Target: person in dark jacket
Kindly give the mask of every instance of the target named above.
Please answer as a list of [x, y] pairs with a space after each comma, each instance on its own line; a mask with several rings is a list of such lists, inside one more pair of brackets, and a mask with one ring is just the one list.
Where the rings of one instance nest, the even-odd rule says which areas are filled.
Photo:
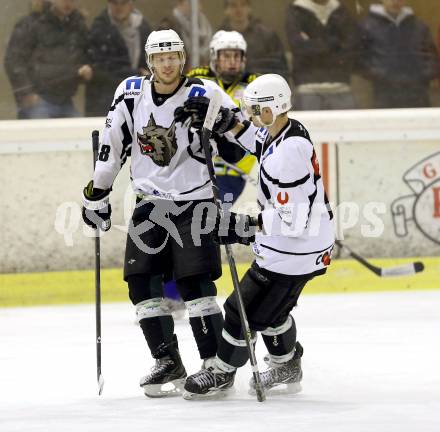
[[17, 106], [18, 107], [27, 107], [31, 105], [36, 97], [36, 94], [29, 94], [21, 91], [20, 87], [22, 83], [22, 74], [15, 74], [14, 65], [12, 65], [14, 54], [14, 47], [19, 46], [21, 38], [22, 38], [25, 32], [27, 32], [32, 25], [50, 6], [50, 1], [42, 0], [30, 0], [30, 14], [23, 17], [16, 23], [9, 39], [5, 57], [5, 68], [13, 90]]
[[383, 0], [382, 4], [375, 4], [370, 6], [369, 13], [361, 25], [362, 48], [360, 58], [361, 69], [365, 76], [372, 81], [376, 108], [397, 108], [426, 107], [430, 106], [429, 91], [429, 85], [431, 80], [438, 77], [439, 66], [438, 57], [433, 39], [427, 26], [415, 16], [411, 8], [405, 6], [405, 0]]
[[252, 11], [251, 0], [225, 0], [225, 20], [217, 30], [236, 31], [242, 34], [247, 43], [247, 67], [251, 70], [258, 74], [273, 73], [279, 74], [288, 79], [289, 73], [283, 44], [277, 34], [271, 29], [259, 20], [252, 16]]
[[439, 52], [440, 50], [440, 23], [439, 23], [437, 31], [437, 48]]
[[128, 76], [148, 74], [144, 52], [144, 46], [151, 29], [149, 25], [135, 6], [133, 0], [108, 0], [108, 7], [94, 20], [89, 33], [89, 56], [93, 72], [93, 79], [87, 84], [86, 93], [86, 116], [106, 116], [112, 101], [114, 90], [122, 80]]
[[348, 109], [356, 108], [350, 85], [351, 74], [354, 66], [358, 48], [359, 35], [356, 23], [346, 8], [337, 0], [295, 0], [287, 8], [286, 27], [287, 36], [293, 56], [293, 79], [296, 87], [295, 98], [293, 103], [296, 110]]
[[191, 15], [191, 0], [175, 0], [173, 9], [170, 14], [163, 18], [159, 24], [158, 30], [172, 29], [177, 32], [184, 42], [187, 58], [184, 71], [186, 74], [191, 68], [191, 66], [195, 67], [209, 62], [209, 44], [213, 34], [211, 25], [208, 19], [202, 10], [202, 6], [201, 1], [197, 3], [199, 8], [198, 21], [199, 45], [199, 58], [197, 59], [192, 52], [192, 38]]
[[[34, 94], [26, 94], [20, 91], [22, 76], [23, 75], [14, 73], [13, 67], [10, 63], [14, 54], [11, 51], [14, 47], [19, 45], [21, 35], [29, 29], [36, 20], [40, 17], [43, 12], [47, 11], [50, 7], [50, 1], [42, 0], [30, 0], [29, 4], [30, 8], [30, 14], [25, 16], [17, 21], [11, 34], [5, 56], [5, 69], [14, 92], [15, 102], [18, 107], [25, 108], [32, 105], [38, 96]], [[20, 108], [18, 116], [20, 119]]]
[[5, 68], [11, 83], [17, 103], [18, 111], [17, 115], [19, 119], [71, 117], [79, 115], [73, 104], [72, 99], [76, 92], [80, 83], [91, 79], [92, 71], [87, 62], [87, 29], [83, 15], [78, 11], [76, 0], [53, 0], [49, 5], [45, 2], [40, 2], [40, 9], [17, 23], [7, 46], [5, 58]]

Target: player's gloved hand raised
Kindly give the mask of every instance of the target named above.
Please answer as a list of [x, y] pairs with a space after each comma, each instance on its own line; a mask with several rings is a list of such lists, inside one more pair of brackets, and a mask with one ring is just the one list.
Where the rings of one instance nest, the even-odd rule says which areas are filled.
[[93, 180], [91, 180], [83, 191], [83, 201], [82, 216], [85, 223], [89, 226], [95, 229], [98, 227], [103, 231], [108, 231], [111, 226], [111, 206], [109, 202], [109, 196], [111, 189], [106, 190], [94, 188], [93, 185]]
[[[207, 97], [201, 96], [193, 97], [187, 99], [182, 107], [177, 107], [174, 113], [174, 118], [176, 122], [185, 123], [189, 119], [190, 126], [198, 130], [200, 130], [203, 126], [210, 100]], [[213, 131], [221, 135], [230, 130], [237, 124], [238, 120], [235, 116], [235, 113], [231, 110], [227, 108], [221, 107], [218, 115], [213, 127]]]
[[257, 219], [245, 214], [240, 214], [232, 212], [225, 212], [222, 216], [218, 213], [214, 223], [213, 238], [216, 243], [223, 244], [234, 244], [236, 243], [245, 245], [249, 245], [255, 241], [255, 234], [258, 224]]

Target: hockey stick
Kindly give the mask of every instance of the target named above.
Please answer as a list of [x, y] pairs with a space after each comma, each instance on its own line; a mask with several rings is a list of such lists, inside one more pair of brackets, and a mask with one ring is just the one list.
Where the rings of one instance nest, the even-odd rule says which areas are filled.
[[[231, 245], [225, 244], [225, 248], [235, 292], [237, 297], [239, 313], [242, 327], [250, 359], [253, 375], [255, 382], [257, 398], [259, 402], [265, 401], [265, 393], [261, 381], [254, 349], [251, 338], [251, 333], [245, 310], [241, 293], [235, 261], [232, 251]], [[215, 202], [219, 212], [222, 216], [223, 212], [222, 203], [219, 197], [219, 190], [213, 164], [209, 141], [212, 133], [212, 129], [221, 106], [222, 97], [219, 91], [215, 91], [213, 96], [210, 101], [202, 131], [201, 140], [205, 156]]]
[[[97, 366], [98, 395], [101, 395], [103, 390], [104, 380], [101, 371], [101, 294], [100, 271], [100, 230], [98, 226], [96, 229], [95, 244], [95, 298], [96, 332], [96, 344]], [[93, 159], [93, 165], [94, 169], [98, 158], [99, 142], [99, 132], [95, 129], [92, 133]]]
[[356, 253], [349, 247], [338, 240], [334, 242], [341, 248], [346, 250], [349, 254], [349, 255], [367, 268], [378, 276], [381, 277], [406, 276], [415, 274], [424, 270], [424, 264], [419, 261], [407, 264], [395, 266], [394, 267], [382, 268], [374, 265], [369, 262], [364, 258]]

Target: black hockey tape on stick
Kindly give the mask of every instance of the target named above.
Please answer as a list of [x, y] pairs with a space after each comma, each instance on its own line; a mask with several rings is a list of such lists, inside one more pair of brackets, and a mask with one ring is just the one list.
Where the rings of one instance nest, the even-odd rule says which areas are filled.
[[424, 264], [419, 261], [415, 262], [392, 267], [384, 268], [373, 265], [346, 245], [340, 241], [336, 239], [335, 243], [341, 248], [346, 250], [349, 254], [349, 255], [367, 268], [378, 276], [383, 277], [409, 276], [423, 271], [424, 269]]
[[[234, 290], [236, 294], [241, 324], [243, 331], [248, 351], [256, 389], [257, 398], [259, 402], [265, 401], [265, 393], [261, 381], [253, 343], [241, 293], [237, 271], [231, 245], [225, 244], [225, 248], [233, 283]], [[209, 141], [212, 133], [212, 129], [221, 107], [222, 97], [220, 91], [216, 90], [211, 98], [203, 126], [201, 138], [203, 148], [215, 202], [220, 213], [223, 214], [222, 202], [219, 197], [219, 190], [215, 174], [210, 147]]]
[[[100, 230], [98, 225], [96, 229], [97, 230], [95, 238], [95, 307], [96, 329], [96, 351], [97, 371], [98, 393], [100, 396], [102, 393], [104, 384], [104, 380], [101, 371], [101, 366], [102, 362], [101, 355], [101, 293], [100, 270]], [[93, 163], [93, 168], [95, 169], [97, 158], [98, 160], [99, 142], [99, 132], [95, 129], [92, 133]]]

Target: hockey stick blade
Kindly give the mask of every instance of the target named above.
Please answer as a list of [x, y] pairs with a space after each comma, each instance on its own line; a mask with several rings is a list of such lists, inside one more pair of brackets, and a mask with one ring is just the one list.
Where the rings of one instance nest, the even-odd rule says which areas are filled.
[[391, 277], [408, 276], [417, 273], [424, 271], [424, 264], [419, 261], [412, 263], [397, 266], [393, 267], [383, 268], [376, 266], [372, 264], [364, 258], [356, 253], [349, 247], [338, 240], [334, 242], [340, 247], [346, 250], [349, 254], [349, 255], [367, 268], [378, 276], [381, 277]]
[[219, 90], [215, 90], [209, 104], [206, 116], [204, 121], [203, 128], [211, 131], [213, 127], [221, 107], [222, 98], [221, 94]]
[[388, 277], [403, 276], [410, 275], [424, 271], [424, 264], [419, 261], [413, 263], [387, 268], [381, 269], [381, 277]]

